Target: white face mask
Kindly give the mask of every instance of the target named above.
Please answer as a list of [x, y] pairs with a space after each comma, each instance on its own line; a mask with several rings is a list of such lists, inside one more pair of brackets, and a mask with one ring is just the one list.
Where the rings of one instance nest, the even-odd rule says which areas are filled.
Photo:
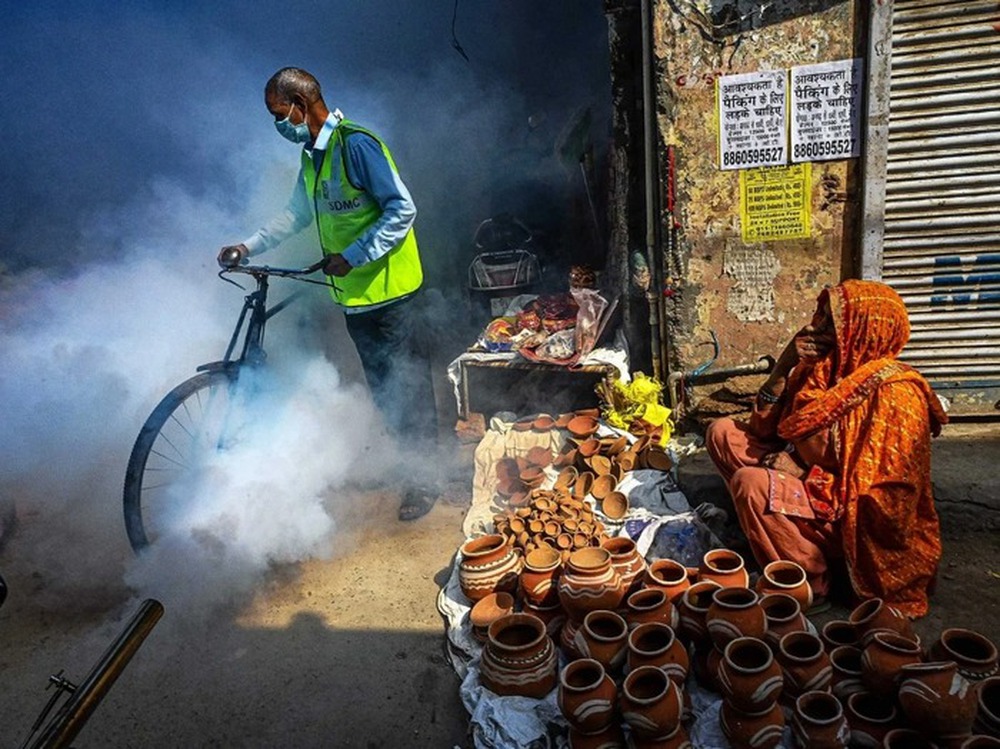
[[304, 116], [303, 122], [296, 125], [290, 123], [290, 115], [295, 104], [290, 104], [288, 116], [282, 120], [275, 122], [275, 126], [279, 134], [291, 142], [296, 143], [306, 143], [312, 138]]

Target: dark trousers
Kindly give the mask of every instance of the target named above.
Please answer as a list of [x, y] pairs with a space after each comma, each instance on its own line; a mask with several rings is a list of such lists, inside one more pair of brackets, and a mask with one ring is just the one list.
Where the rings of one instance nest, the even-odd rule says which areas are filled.
[[390, 432], [401, 444], [424, 443], [429, 449], [435, 445], [437, 436], [437, 420], [430, 363], [426, 343], [426, 332], [420, 318], [420, 292], [404, 300], [373, 311], [345, 315], [347, 329], [356, 346], [374, 402], [381, 412]]

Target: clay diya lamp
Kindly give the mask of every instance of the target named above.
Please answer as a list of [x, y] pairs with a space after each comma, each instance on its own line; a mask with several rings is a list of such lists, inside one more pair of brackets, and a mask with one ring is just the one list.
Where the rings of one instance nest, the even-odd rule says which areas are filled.
[[643, 666], [653, 666], [662, 669], [679, 687], [683, 687], [690, 667], [689, 655], [672, 628], [662, 621], [649, 621], [641, 624], [631, 631], [628, 637], [627, 656], [627, 668], [629, 672]]
[[975, 733], [1000, 737], [1000, 675], [985, 679], [977, 684], [978, 710], [974, 725]]
[[528, 418], [523, 418], [516, 421], [512, 424], [512, 429], [519, 432], [528, 431], [532, 429], [534, 418], [530, 417]]
[[894, 728], [898, 714], [893, 700], [883, 699], [867, 691], [850, 694], [844, 707], [851, 733], [851, 746], [866, 747], [881, 747], [887, 733]]
[[918, 731], [908, 728], [894, 728], [885, 734], [882, 743], [877, 745], [886, 749], [937, 749], [937, 746], [928, 738], [923, 734]]
[[699, 580], [711, 580], [717, 583], [722, 587], [749, 587], [749, 576], [742, 556], [736, 552], [728, 549], [714, 549], [706, 552], [699, 567]]
[[557, 653], [552, 639], [548, 636], [545, 623], [534, 615], [522, 613], [511, 613], [493, 622], [488, 629], [488, 636], [480, 662], [480, 678], [483, 686], [500, 696], [521, 696], [539, 699], [545, 696], [557, 685]]
[[556, 479], [554, 486], [555, 489], [566, 489], [571, 488], [579, 474], [574, 466], [567, 466], [560, 471]]
[[678, 600], [691, 585], [686, 567], [678, 562], [671, 559], [657, 559], [649, 564], [643, 586], [661, 588], [666, 592], [669, 599], [676, 604]]
[[613, 462], [623, 473], [633, 471], [636, 466], [636, 455], [628, 451], [624, 451], [612, 457]]
[[809, 691], [828, 691], [832, 678], [832, 668], [830, 659], [819, 637], [811, 632], [791, 632], [780, 639], [776, 656], [781, 667], [784, 679], [784, 691], [782, 696], [789, 704], [799, 696]]
[[940, 637], [928, 649], [929, 659], [936, 661], [952, 660], [956, 662], [960, 674], [972, 682], [977, 682], [994, 675], [998, 673], [998, 650], [996, 645], [984, 635], [971, 630], [960, 628], [947, 628], [941, 632]]
[[579, 474], [577, 479], [574, 483], [573, 493], [573, 497], [581, 500], [590, 493], [594, 479], [594, 474], [588, 471], [586, 471]]
[[849, 645], [842, 645], [829, 652], [832, 671], [831, 688], [834, 695], [844, 703], [851, 694], [865, 690], [861, 677], [862, 673], [861, 658], [863, 653], [859, 648]]
[[796, 700], [791, 721], [792, 732], [799, 746], [815, 749], [846, 749], [850, 740], [850, 730], [840, 701], [830, 693], [819, 691], [812, 691], [799, 696]]
[[585, 465], [589, 468], [589, 459], [599, 454], [600, 446], [600, 441], [594, 438], [582, 440], [577, 447], [578, 459], [583, 461]]
[[604, 500], [615, 488], [617, 483], [613, 476], [605, 474], [606, 475], [598, 475], [593, 482], [590, 491], [591, 496], [599, 502]]
[[555, 420], [553, 426], [559, 429], [565, 429], [574, 416], [576, 414], [570, 413], [563, 413], [558, 416]]
[[667, 596], [666, 591], [659, 588], [644, 588], [631, 593], [626, 599], [624, 616], [631, 630], [642, 624], [652, 622], [659, 622], [674, 628], [679, 624], [679, 613]]
[[520, 472], [519, 476], [522, 483], [529, 488], [538, 488], [544, 481], [546, 477], [544, 469], [538, 466], [529, 466]]
[[624, 451], [628, 445], [628, 439], [624, 436], [620, 436], [616, 438], [610, 438], [606, 441], [602, 441], [604, 445], [603, 453], [609, 457], [616, 456]]
[[633, 735], [643, 738], [655, 738], [669, 735], [679, 727], [683, 704], [679, 688], [662, 669], [652, 666], [642, 666], [630, 672], [624, 681], [619, 699], [619, 705], [622, 718], [632, 730]]
[[605, 496], [601, 502], [601, 510], [604, 515], [611, 520], [620, 520], [628, 513], [629, 507], [629, 503], [627, 498], [621, 491], [611, 491]]
[[514, 548], [502, 534], [489, 534], [466, 541], [460, 548], [459, 580], [462, 591], [470, 601], [477, 601], [494, 592], [507, 592], [512, 593], [516, 590], [517, 580], [521, 567], [521, 558]]
[[617, 613], [607, 610], [596, 610], [588, 613], [584, 618], [582, 625], [576, 632], [575, 641], [578, 650], [584, 657], [596, 660], [610, 673], [618, 672], [625, 660], [628, 636], [628, 629], [625, 620]]
[[770, 709], [759, 714], [744, 713], [723, 700], [719, 721], [724, 734], [734, 749], [767, 749], [779, 745], [785, 726], [785, 719], [781, 707], [775, 703]]
[[599, 427], [599, 422], [595, 416], [587, 415], [577, 415], [569, 421], [566, 428], [573, 435], [579, 438], [587, 438], [596, 433]]
[[553, 459], [552, 451], [548, 448], [540, 446], [536, 446], [529, 449], [525, 456], [529, 464], [543, 468], [551, 464]]
[[867, 647], [876, 632], [883, 631], [895, 632], [912, 641], [918, 642], [908, 618], [900, 610], [887, 604], [882, 599], [874, 598], [863, 602], [850, 613], [849, 620], [854, 626], [862, 647]]
[[558, 707], [572, 729], [587, 734], [603, 731], [614, 722], [617, 687], [608, 675], [601, 663], [593, 659], [585, 658], [568, 663], [560, 675], [557, 697]]
[[770, 593], [783, 593], [791, 596], [798, 601], [803, 611], [808, 611], [813, 602], [813, 593], [805, 571], [801, 566], [794, 562], [785, 560], [778, 560], [766, 564], [756, 586], [757, 592], [762, 595]]
[[772, 648], [776, 650], [781, 637], [791, 632], [808, 631], [808, 625], [799, 603], [794, 597], [781, 593], [773, 593], [763, 596], [760, 600], [760, 605], [764, 612], [767, 624], [764, 639]]
[[621, 604], [624, 594], [619, 574], [612, 564], [611, 554], [606, 549], [589, 547], [573, 551], [570, 555], [560, 578], [558, 587], [560, 601], [570, 619], [578, 623], [582, 621], [588, 612], [598, 610], [614, 610]]
[[535, 431], [544, 432], [548, 431], [555, 427], [555, 420], [550, 415], [544, 414], [539, 414], [532, 422], [531, 426]]
[[681, 636], [697, 646], [707, 645], [709, 641], [709, 636], [705, 621], [705, 617], [712, 602], [712, 594], [721, 587], [717, 582], [710, 580], [704, 580], [696, 583], [688, 588], [677, 601], [679, 616], [678, 630]]
[[862, 660], [862, 680], [867, 690], [884, 700], [894, 700], [897, 692], [897, 679], [900, 669], [906, 665], [919, 663], [923, 660], [920, 647], [911, 640], [894, 632], [886, 631], [879, 631], [874, 634], [870, 644], [863, 649]]
[[724, 699], [738, 710], [747, 713], [758, 713], [768, 710], [776, 703], [783, 689], [783, 679], [781, 669], [768, 646], [760, 639], [749, 637], [740, 637], [728, 643], [723, 653], [718, 672], [717, 685]]
[[759, 602], [759, 594], [748, 588], [733, 588], [717, 588], [712, 595], [712, 601], [706, 614], [705, 620], [710, 639], [716, 648], [723, 651], [727, 644], [734, 639], [741, 637], [763, 638], [767, 629], [767, 622], [765, 613]]
[[597, 477], [610, 475], [612, 466], [610, 459], [605, 456], [597, 454], [599, 455], [594, 455], [587, 459], [587, 464]]
[[645, 559], [639, 552], [635, 542], [630, 538], [621, 536], [611, 538], [601, 542], [600, 546], [605, 549], [611, 554], [612, 564], [619, 574], [625, 595], [635, 591], [640, 586], [646, 567]]
[[673, 467], [673, 462], [669, 455], [663, 450], [658, 448], [650, 447], [643, 454], [643, 461], [644, 467], [650, 470], [655, 470], [663, 472], [669, 472]]
[[820, 635], [828, 651], [832, 652], [835, 648], [847, 645], [857, 647], [861, 646], [857, 635], [856, 629], [852, 623], [846, 620], [831, 620], [822, 626]]
[[899, 672], [898, 702], [909, 726], [937, 738], [939, 742], [949, 744], [970, 735], [978, 707], [975, 692], [969, 681], [959, 674], [957, 665], [953, 660], [904, 665]]
[[496, 620], [513, 612], [514, 606], [514, 599], [511, 594], [504, 592], [490, 594], [476, 602], [470, 611], [469, 616], [474, 636], [481, 642], [486, 642], [488, 628]]

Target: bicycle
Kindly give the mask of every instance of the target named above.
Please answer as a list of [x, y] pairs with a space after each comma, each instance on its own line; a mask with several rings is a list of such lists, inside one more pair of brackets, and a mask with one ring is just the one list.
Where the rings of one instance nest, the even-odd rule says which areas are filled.
[[[225, 275], [232, 273], [248, 274], [254, 278], [257, 288], [247, 295], [222, 360], [199, 365], [196, 369], [198, 373], [175, 387], [156, 406], [143, 425], [134, 443], [126, 470], [123, 493], [124, 518], [129, 542], [137, 554], [149, 545], [151, 536], [149, 509], [158, 502], [169, 501], [169, 491], [177, 488], [208, 450], [225, 450], [226, 422], [241, 370], [245, 367], [259, 367], [265, 362], [264, 335], [267, 321], [294, 301], [302, 292], [295, 292], [268, 309], [267, 304], [270, 277], [292, 278], [301, 282], [327, 286], [329, 282], [305, 278], [323, 267], [324, 260], [302, 269], [274, 268], [267, 266], [238, 265], [221, 270], [218, 275], [221, 279], [244, 289]], [[245, 332], [239, 357], [232, 357], [245, 324]]]
[[[77, 686], [64, 677], [62, 671], [49, 677], [49, 682], [56, 690], [39, 715], [21, 749], [61, 749], [69, 747], [164, 613], [163, 605], [155, 599], [146, 599], [92, 669], [84, 681]], [[46, 719], [62, 696], [68, 696], [50, 720]]]

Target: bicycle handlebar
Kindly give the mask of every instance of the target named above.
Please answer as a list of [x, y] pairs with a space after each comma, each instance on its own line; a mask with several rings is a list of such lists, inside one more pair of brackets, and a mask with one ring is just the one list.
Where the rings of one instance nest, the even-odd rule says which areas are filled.
[[240, 265], [222, 269], [219, 273], [220, 276], [227, 273], [242, 273], [252, 275], [263, 275], [285, 277], [291, 277], [309, 275], [322, 268], [325, 263], [325, 258], [324, 258], [307, 267], [301, 269], [283, 268], [273, 267], [265, 265], [256, 266], [250, 265]]

